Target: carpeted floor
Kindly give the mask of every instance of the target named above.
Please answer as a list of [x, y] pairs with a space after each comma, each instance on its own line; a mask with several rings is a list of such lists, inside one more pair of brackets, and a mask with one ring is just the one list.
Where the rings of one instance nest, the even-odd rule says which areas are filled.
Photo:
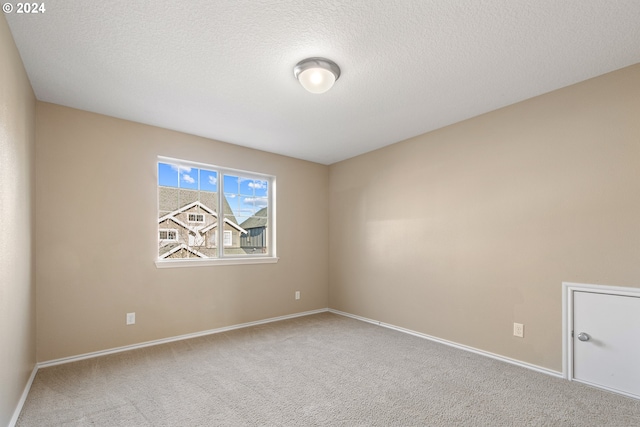
[[38, 372], [17, 425], [26, 426], [385, 426], [640, 426], [640, 401], [563, 380], [388, 329], [329, 313], [314, 315], [46, 368]]

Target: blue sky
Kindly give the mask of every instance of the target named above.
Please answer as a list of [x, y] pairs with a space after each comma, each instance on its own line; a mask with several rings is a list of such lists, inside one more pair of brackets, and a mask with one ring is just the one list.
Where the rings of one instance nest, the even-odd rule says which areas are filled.
[[[268, 184], [266, 180], [249, 179], [238, 175], [225, 174], [223, 185], [225, 195], [230, 206], [239, 223], [242, 222], [267, 205]], [[219, 177], [216, 171], [199, 168], [173, 165], [159, 162], [158, 167], [158, 185], [163, 186], [213, 192], [218, 192], [218, 182]]]

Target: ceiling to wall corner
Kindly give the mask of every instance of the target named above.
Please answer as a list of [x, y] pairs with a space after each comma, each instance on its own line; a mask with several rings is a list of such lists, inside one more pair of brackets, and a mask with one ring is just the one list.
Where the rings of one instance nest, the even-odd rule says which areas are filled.
[[[636, 0], [431, 0], [269, 1], [265, 0], [115, 1], [58, 0], [45, 3], [46, 11], [36, 14], [5, 13], [38, 100], [45, 101], [325, 164], [330, 164], [538, 95], [640, 62], [640, 1]], [[292, 75], [297, 61], [314, 56], [328, 57], [339, 65], [343, 73], [330, 91], [319, 96], [305, 91]]]

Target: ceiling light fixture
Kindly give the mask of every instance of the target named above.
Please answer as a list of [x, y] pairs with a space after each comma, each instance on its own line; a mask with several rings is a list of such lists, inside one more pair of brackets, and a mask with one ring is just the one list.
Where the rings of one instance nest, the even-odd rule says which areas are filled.
[[300, 61], [294, 68], [294, 76], [307, 91], [318, 94], [323, 93], [329, 90], [340, 76], [341, 72], [339, 66], [334, 62], [325, 58], [313, 57]]

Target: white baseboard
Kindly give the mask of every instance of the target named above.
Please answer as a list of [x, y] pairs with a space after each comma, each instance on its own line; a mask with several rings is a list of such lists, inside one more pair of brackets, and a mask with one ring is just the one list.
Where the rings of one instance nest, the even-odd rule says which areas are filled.
[[436, 342], [456, 348], [508, 363], [556, 377], [560, 378], [564, 378], [563, 373], [535, 365], [475, 348], [461, 344], [439, 338], [404, 328], [348, 313], [332, 309], [328, 309], [329, 312], [380, 326], [398, 331]]
[[122, 352], [183, 340], [193, 338], [230, 331], [238, 329], [300, 317], [329, 311], [328, 307], [321, 309], [309, 311], [271, 318], [213, 329], [204, 331], [161, 339], [125, 346], [72, 356], [38, 363], [36, 368], [43, 368], [82, 360]]
[[29, 392], [38, 370], [38, 365], [36, 364], [33, 369], [31, 374], [24, 389], [20, 399], [11, 419], [7, 427], [14, 427], [16, 424], [28, 395]]

